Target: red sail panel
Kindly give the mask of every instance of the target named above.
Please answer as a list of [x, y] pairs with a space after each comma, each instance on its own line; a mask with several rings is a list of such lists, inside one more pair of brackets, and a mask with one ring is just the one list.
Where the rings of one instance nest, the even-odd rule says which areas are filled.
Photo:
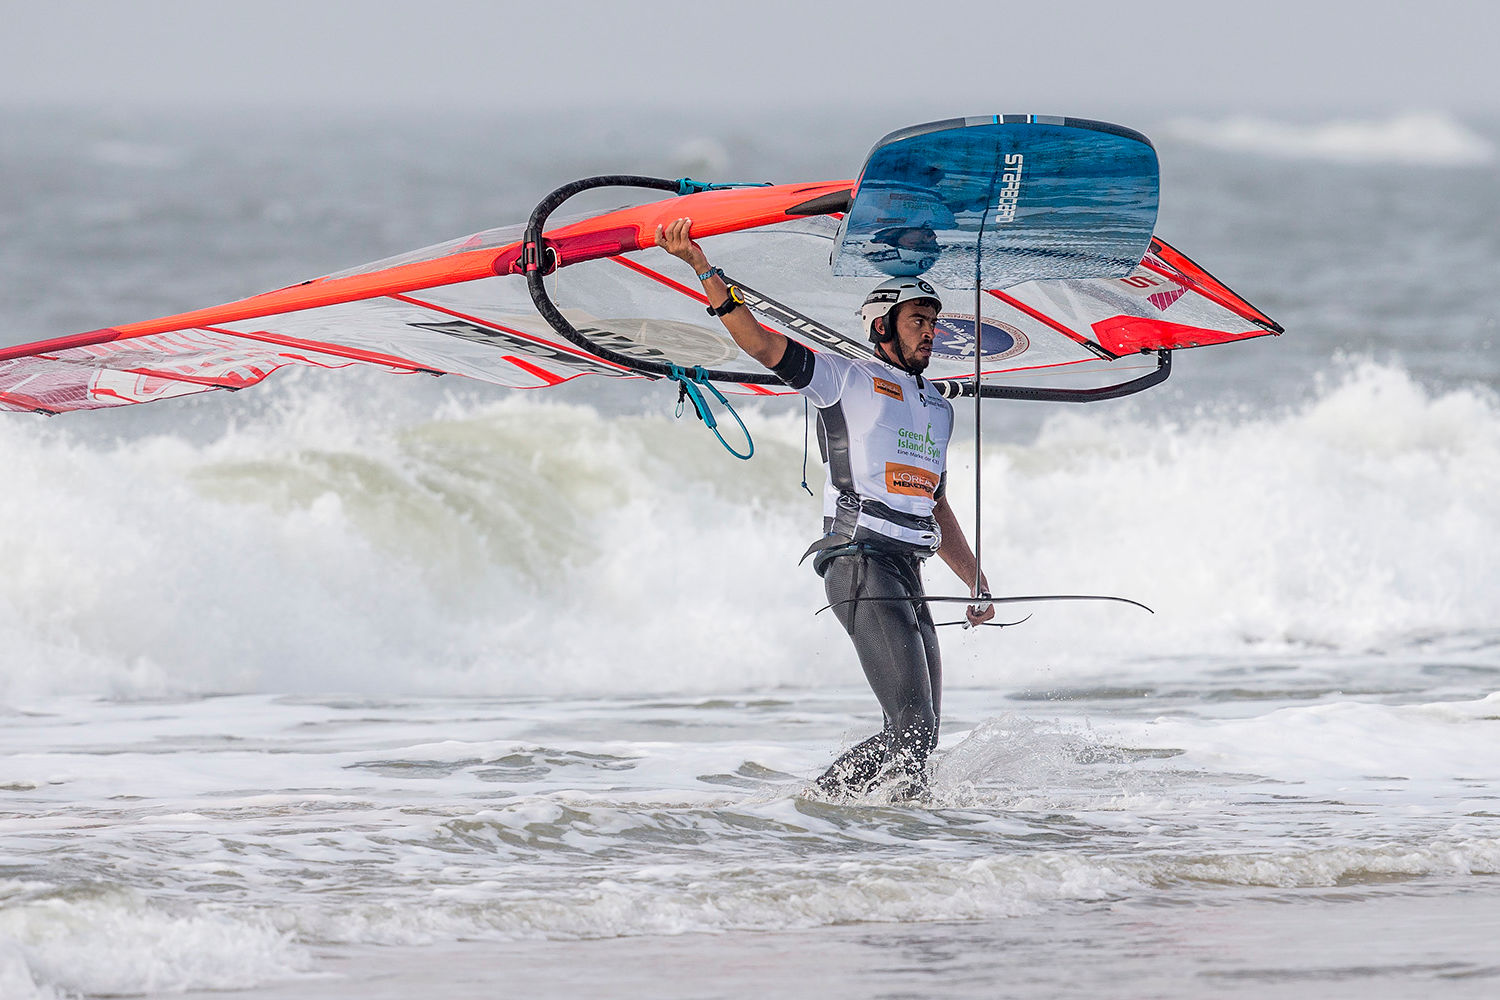
[[1184, 254], [1156, 236], [1152, 242], [1151, 251], [1143, 262], [1144, 266], [1158, 273], [1175, 278], [1199, 293], [1271, 332], [1278, 334], [1285, 332], [1279, 325]]

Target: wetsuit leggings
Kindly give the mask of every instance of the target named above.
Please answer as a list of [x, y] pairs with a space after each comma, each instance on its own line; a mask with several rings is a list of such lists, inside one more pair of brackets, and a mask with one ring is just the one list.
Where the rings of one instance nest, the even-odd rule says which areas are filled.
[[839, 602], [858, 597], [920, 598], [923, 594], [919, 560], [899, 553], [868, 549], [831, 558], [824, 571], [825, 592], [839, 619], [852, 640], [865, 675], [882, 708], [885, 723], [881, 732], [843, 754], [817, 782], [828, 793], [861, 793], [881, 778], [903, 776], [917, 789], [925, 785], [925, 761], [938, 742], [941, 690], [941, 663], [936, 631], [927, 604], [907, 600], [865, 601], [837, 606]]

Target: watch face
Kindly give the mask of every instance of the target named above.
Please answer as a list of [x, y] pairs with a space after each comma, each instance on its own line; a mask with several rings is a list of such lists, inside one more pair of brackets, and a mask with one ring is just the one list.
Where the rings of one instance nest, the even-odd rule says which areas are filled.
[[731, 300], [739, 304], [744, 304], [745, 300], [742, 290], [736, 285], [728, 285], [727, 290]]

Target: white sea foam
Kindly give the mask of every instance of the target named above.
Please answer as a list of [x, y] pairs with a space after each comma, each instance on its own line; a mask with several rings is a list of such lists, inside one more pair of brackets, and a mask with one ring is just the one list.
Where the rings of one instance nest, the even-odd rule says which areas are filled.
[[308, 963], [307, 952], [261, 918], [238, 918], [190, 906], [171, 913], [132, 890], [100, 887], [88, 892], [31, 893], [34, 898], [19, 904], [10, 899], [0, 911], [0, 985], [7, 1000], [51, 1000], [55, 997], [82, 995], [130, 995], [180, 992], [189, 989], [236, 989], [298, 974]]
[[[1500, 840], [1476, 838], [1436, 841], [1422, 845], [1316, 846], [1187, 855], [1158, 849], [1131, 856], [1032, 851], [959, 858], [917, 850], [897, 859], [838, 857], [798, 862], [763, 858], [753, 863], [728, 853], [718, 870], [673, 863], [670, 851], [657, 863], [562, 881], [539, 862], [529, 878], [518, 868], [475, 877], [453, 888], [437, 887], [420, 898], [328, 897], [316, 903], [269, 907], [250, 920], [201, 915], [171, 919], [138, 911], [107, 912], [87, 907], [42, 915], [33, 909], [12, 912], [0, 933], [17, 941], [37, 984], [91, 993], [230, 987], [297, 974], [308, 965], [304, 949], [291, 943], [413, 945], [456, 940], [582, 939], [823, 927], [849, 923], [913, 923], [1015, 917], [1061, 902], [1125, 899], [1188, 883], [1235, 887], [1328, 887], [1389, 879], [1500, 873]], [[95, 953], [87, 972], [75, 969], [77, 955]], [[110, 959], [98, 960], [97, 949], [107, 940]], [[67, 931], [57, 931], [53, 921], [69, 920]]]
[[1296, 160], [1332, 161], [1356, 164], [1402, 164], [1442, 167], [1464, 167], [1494, 163], [1497, 154], [1493, 142], [1448, 114], [1436, 112], [1411, 112], [1384, 119], [1343, 119], [1314, 123], [1297, 123], [1252, 116], [1234, 116], [1217, 120], [1177, 119], [1167, 124], [1166, 132], [1176, 138], [1229, 151]]
[[1311, 706], [1288, 707], [1252, 718], [1214, 721], [1162, 718], [1145, 725], [1119, 727], [1133, 743], [1185, 749], [1188, 759], [1221, 770], [1258, 774], [1297, 784], [1342, 787], [1352, 780], [1373, 779], [1376, 786], [1393, 796], [1427, 795], [1448, 785], [1470, 785], [1476, 794], [1487, 795], [1493, 776], [1500, 773], [1500, 692], [1475, 701], [1390, 706], [1343, 701]]
[[0, 940], [0, 995], [10, 1000], [62, 1000], [63, 995], [51, 985], [38, 982], [35, 974], [27, 961], [25, 952], [14, 944]]
[[518, 894], [512, 881], [475, 882], [428, 905], [363, 904], [352, 908], [324, 907], [289, 910], [282, 917], [301, 939], [346, 943], [417, 944], [465, 938], [506, 940], [576, 938], [810, 928], [854, 922], [913, 922], [1013, 916], [1034, 910], [1039, 903], [1102, 898], [1141, 885], [1108, 864], [1061, 854], [959, 860], [913, 857], [898, 862], [846, 861], [812, 866], [774, 861], [753, 865], [737, 863], [715, 874], [702, 869], [644, 868], [632, 877], [617, 871], [610, 878], [581, 881], [571, 889], [551, 885], [532, 894]]
[[516, 396], [490, 407], [368, 433], [353, 419], [312, 404], [276, 425], [231, 431], [205, 446], [165, 437], [103, 447], [13, 422], [1, 430], [26, 493], [3, 498], [8, 573], [1, 613], [11, 690], [87, 690], [126, 694], [185, 690], [384, 690], [417, 686], [437, 690], [565, 691], [600, 682], [612, 689], [720, 689], [727, 673], [753, 685], [787, 677], [778, 639], [762, 622], [785, 613], [790, 636], [820, 632], [804, 612], [815, 599], [815, 579], [760, 597], [760, 613], [744, 614], [746, 580], [789, 579], [809, 523], [787, 482], [773, 492], [765, 464], [714, 479], [723, 461], [701, 436], [659, 420], [601, 418], [595, 411]]
[[[43, 850], [67, 856], [71, 871], [98, 872], [59, 886], [36, 877], [0, 883], [0, 981], [26, 1000], [53, 1000], [69, 993], [131, 993], [246, 986], [305, 973], [316, 949], [487, 941], [579, 940], [820, 928], [855, 923], [934, 923], [1056, 913], [1076, 904], [1214, 905], [1241, 890], [1384, 886], [1398, 880], [1478, 880], [1500, 871], [1485, 785], [1454, 780], [1495, 769], [1495, 698], [1389, 706], [1339, 701], [1255, 711], [1255, 701], [1133, 721], [1125, 711], [1094, 721], [1052, 718], [1062, 705], [1011, 701], [1017, 709], [946, 738], [932, 803], [892, 806], [879, 800], [828, 804], [799, 794], [836, 725], [871, 724], [869, 698], [803, 691], [771, 699], [295, 699], [248, 695], [177, 702], [52, 698], [0, 726], [0, 780], [13, 807], [0, 823], [0, 862], [34, 868]], [[996, 692], [955, 691], [947, 706], [957, 717], [982, 718]]]
[[1142, 600], [1159, 612], [1155, 618], [1106, 606], [1042, 611], [1015, 638], [1036, 642], [1056, 663], [1076, 654], [1104, 663], [1132, 654], [1305, 649], [1376, 651], [1417, 633], [1488, 629], [1495, 582], [1490, 556], [1500, 545], [1500, 518], [1489, 499], [1500, 486], [1500, 411], [1487, 394], [1463, 389], [1432, 396], [1396, 368], [1365, 363], [1326, 383], [1315, 398], [1284, 413], [1231, 416], [1201, 414], [1170, 427], [1072, 412], [1048, 422], [1037, 442], [988, 454], [990, 491], [1005, 498], [989, 518], [1001, 537], [989, 543], [990, 580], [1002, 591], [1120, 593]]
[[[202, 443], [174, 435], [101, 443], [19, 418], [0, 423], [0, 443], [16, 486], [0, 495], [0, 631], [6, 699], [71, 691], [127, 695], [266, 690], [460, 693], [713, 691], [846, 681], [847, 651], [839, 629], [809, 613], [823, 602], [819, 581], [795, 562], [817, 526], [818, 505], [798, 489], [801, 419], [752, 415], [762, 454], [753, 463], [730, 462], [701, 430], [652, 416], [620, 418], [520, 394], [388, 425], [320, 398], [303, 399], [278, 418], [229, 429]], [[1156, 617], [1116, 606], [1042, 606], [1024, 629], [1004, 634], [1005, 675], [990, 665], [997, 645], [959, 634], [948, 643], [951, 676], [963, 683], [1120, 662], [1121, 657], [1306, 648], [1369, 652], [1409, 637], [1489, 629], [1496, 593], [1490, 554], [1500, 549], [1500, 408], [1476, 390], [1428, 394], [1398, 368], [1363, 363], [1328, 381], [1308, 403], [1284, 413], [1185, 416], [1174, 425], [1074, 410], [1050, 420], [1031, 443], [986, 445], [986, 561], [998, 592], [1119, 592], [1154, 606]], [[961, 441], [953, 451], [956, 482], [973, 464]], [[941, 593], [947, 572], [933, 562], [930, 588]], [[965, 490], [952, 501], [968, 523]]]

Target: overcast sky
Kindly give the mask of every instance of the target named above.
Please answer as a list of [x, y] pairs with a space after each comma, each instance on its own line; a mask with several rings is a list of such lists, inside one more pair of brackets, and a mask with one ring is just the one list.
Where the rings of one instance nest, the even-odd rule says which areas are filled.
[[1478, 114], [1500, 112], [1500, 4], [1478, 0], [1331, 2], [1282, 0], [1016, 3], [1005, 0], [820, 2], [815, 0], [540, 1], [452, 0], [0, 0], [0, 103], [12, 106], [62, 103], [110, 108], [166, 105], [493, 109], [507, 105], [565, 109], [587, 104], [722, 107], [724, 115], [786, 103], [868, 109], [893, 106], [944, 115], [1000, 111], [1081, 114], [1122, 110], [1381, 114], [1406, 109]]

